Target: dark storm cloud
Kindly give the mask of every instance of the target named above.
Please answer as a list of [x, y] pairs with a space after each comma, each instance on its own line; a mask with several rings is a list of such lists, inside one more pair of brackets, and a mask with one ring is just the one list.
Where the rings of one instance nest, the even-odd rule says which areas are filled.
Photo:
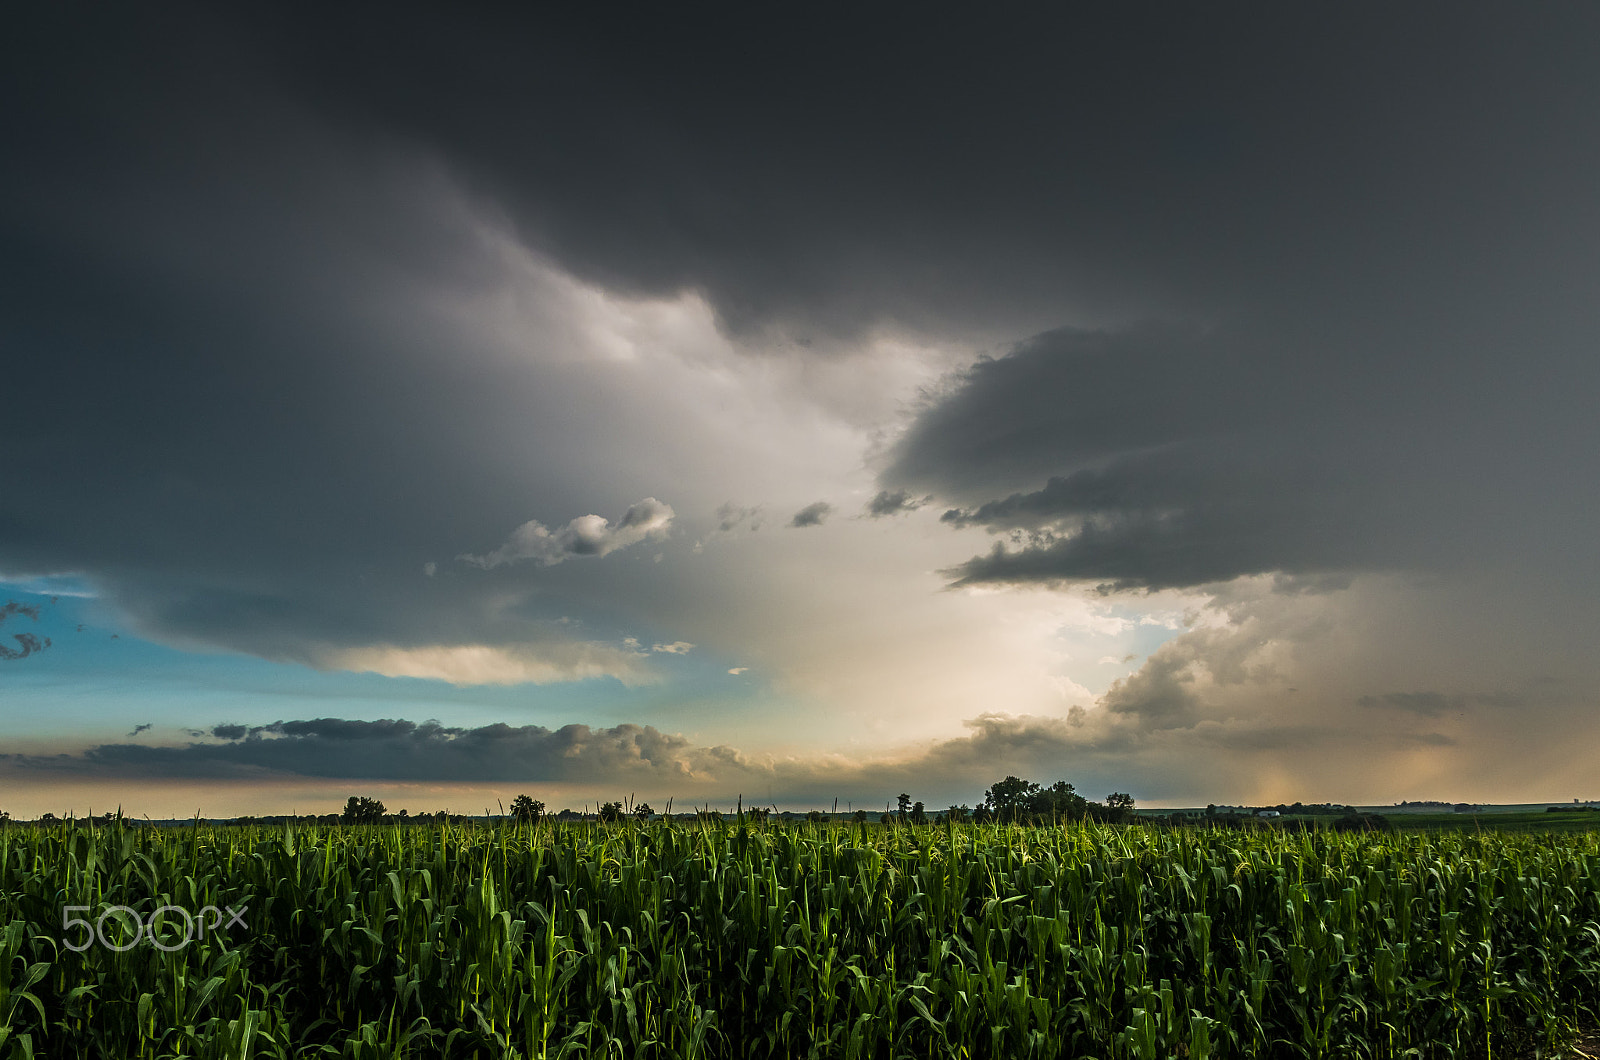
[[[286, 11], [230, 16], [205, 7], [171, 8], [164, 22], [106, 16], [98, 35], [53, 14], [13, 32], [13, 78], [33, 91], [12, 120], [49, 162], [85, 167], [98, 143], [156, 127], [167, 132], [150, 151], [173, 150], [191, 130], [213, 137], [242, 104], [277, 109], [256, 119], [288, 120], [297, 106], [373, 140], [420, 145], [449, 161], [514, 216], [524, 236], [579, 272], [622, 290], [704, 290], [733, 326], [843, 331], [888, 321], [1036, 332], [1088, 309], [1121, 317], [1172, 304], [1212, 314], [1317, 286], [1341, 298], [1403, 292], [1420, 264], [1451, 266], [1429, 283], [1437, 291], [1486, 266], [1512, 276], [1533, 252], [1581, 249], [1582, 235], [1554, 228], [1584, 196], [1596, 159], [1586, 137], [1595, 76], [1585, 45], [1600, 15], [1574, 6], [1521, 12], [1512, 24], [1493, 5], [1417, 4], [1324, 11], [1215, 5], [1202, 10], [1041, 9], [984, 19], [957, 8], [909, 19], [890, 9], [853, 12], [848, 33], [821, 11], [631, 10], [622, 20], [565, 12], [474, 12], [391, 6], [377, 35], [365, 10], [321, 11], [317, 35]], [[75, 144], [55, 136], [54, 119], [95, 117]], [[161, 80], [133, 75], [163, 57]], [[218, 165], [204, 150], [183, 165]]]
[[1338, 337], [1312, 336], [1258, 324], [1195, 332], [1153, 327], [1112, 332], [1057, 331], [1036, 337], [1006, 356], [974, 365], [920, 415], [899, 444], [884, 480], [970, 502], [943, 514], [948, 525], [983, 527], [1003, 536], [992, 549], [949, 572], [959, 584], [1094, 581], [1118, 588], [1192, 586], [1272, 571], [1314, 580], [1351, 572], [1452, 569], [1506, 560], [1534, 564], [1575, 559], [1577, 514], [1593, 510], [1593, 497], [1573, 490], [1595, 432], [1573, 395], [1593, 388], [1594, 366], [1564, 343], [1545, 335], [1537, 374], [1524, 371], [1528, 352], [1504, 336], [1439, 333], [1409, 340], [1349, 322]]
[[663, 793], [701, 791], [728, 797], [760, 788], [781, 801], [821, 803], [840, 794], [875, 797], [910, 788], [923, 792], [934, 777], [955, 795], [969, 787], [969, 800], [999, 773], [1053, 771], [1069, 756], [1076, 758], [1079, 778], [1084, 774], [1083, 756], [1099, 753], [1070, 722], [1057, 719], [985, 715], [967, 722], [968, 734], [899, 757], [854, 761], [832, 756], [805, 758], [752, 755], [728, 746], [701, 746], [649, 726], [622, 724], [610, 728], [489, 725], [470, 729], [397, 719], [363, 721], [329, 718], [281, 722], [260, 726], [218, 725], [211, 732], [218, 741], [165, 747], [107, 743], [68, 755], [0, 755], [11, 776], [112, 776], [138, 780], [194, 779], [255, 780], [270, 777], [304, 777], [406, 782], [551, 782], [583, 787], [629, 784], [658, 785]]
[[[968, 583], [1087, 579], [1128, 586], [1190, 585], [1263, 569], [1305, 574], [1457, 564], [1493, 548], [1527, 557], [1588, 556], [1594, 369], [1596, 253], [1595, 8], [1407, 4], [1351, 8], [1060, 8], [992, 15], [868, 8], [839, 17], [807, 8], [466, 11], [397, 7], [304, 11], [170, 6], [157, 13], [36, 7], [10, 20], [0, 51], [0, 132], [15, 163], [0, 171], [0, 347], [7, 359], [0, 570], [82, 572], [149, 632], [300, 661], [327, 647], [528, 642], [529, 626], [585, 599], [573, 569], [415, 572], [526, 525], [553, 526], [667, 490], [649, 475], [675, 462], [626, 430], [659, 408], [495, 361], [433, 311], [495, 293], [500, 260], [473, 222], [489, 217], [570, 272], [618, 292], [702, 294], [729, 332], [819, 357], [881, 329], [1023, 347], [976, 367], [928, 405], [879, 483], [887, 495], [932, 495], [1010, 544], [955, 571]], [[484, 602], [481, 578], [551, 575], [537, 615]]]
[[927, 498], [920, 499], [914, 498], [905, 490], [882, 490], [869, 501], [866, 511], [871, 518], [878, 518], [916, 510], [926, 503]]
[[790, 521], [789, 527], [801, 528], [822, 525], [833, 510], [833, 506], [825, 501], [818, 501], [804, 507], [796, 512]]
[[[26, 165], [0, 173], [0, 348], [7, 350], [7, 409], [0, 435], [10, 465], [0, 505], [0, 570], [80, 572], [150, 635], [311, 663], [344, 646], [437, 644], [562, 645], [567, 636], [547, 623], [576, 606], [568, 591], [546, 591], [546, 612], [484, 605], [481, 581], [415, 577], [425, 562], [497, 539], [535, 514], [555, 527], [563, 553], [595, 552], [654, 531], [671, 510], [651, 502], [595, 536], [565, 521], [602, 505], [624, 506], [651, 491], [623, 431], [611, 450], [580, 430], [587, 416], [565, 380], [496, 362], [479, 337], [452, 328], [438, 309], [492, 287], [497, 265], [435, 159], [419, 146], [340, 129], [275, 89], [264, 38], [174, 11], [154, 23], [19, 27], [1, 75], [19, 103], [0, 122]], [[114, 39], [124, 30], [167, 58], [168, 77], [144, 77]], [[539, 462], [526, 460], [530, 421], [538, 424]]]
[[[165, 747], [111, 743], [87, 749], [81, 756], [18, 758], [22, 768], [144, 778], [212, 777], [242, 779], [270, 775], [366, 779], [457, 781], [542, 780], [586, 783], [601, 777], [621, 781], [640, 775], [662, 780], [689, 775], [689, 744], [681, 737], [665, 735], [650, 727], [626, 724], [600, 730], [576, 724], [553, 729], [499, 723], [475, 728], [459, 728], [400, 720], [359, 721], [327, 718], [255, 726], [217, 725], [211, 734], [227, 742]], [[701, 757], [716, 749], [701, 749]]]
[[1509, 279], [1533, 255], [1582, 249], [1583, 238], [1562, 229], [1568, 207], [1586, 202], [1596, 159], [1590, 130], [1596, 78], [1587, 49], [1600, 15], [1575, 6], [1523, 11], [1512, 21], [1493, 5], [1424, 4], [1265, 11], [1243, 3], [1194, 9], [1045, 8], [979, 17], [968, 9], [852, 11], [848, 31], [821, 9], [631, 9], [625, 19], [595, 19], [578, 10], [516, 14], [390, 9], [376, 41], [365, 12], [325, 12], [315, 36], [291, 22], [244, 28], [286, 90], [387, 133], [435, 145], [507, 205], [524, 234], [581, 273], [621, 289], [706, 291], [729, 326], [747, 331], [780, 324], [801, 339], [890, 321], [1030, 333], [1089, 313], [1125, 318], [1156, 306], [1226, 312], [1315, 286], [1340, 299], [1405, 294], [1420, 271], [1435, 294], [1488, 266]]
[[[1490, 41], [1473, 14], [1447, 31], [1464, 52], [1418, 52], [1408, 74], [1388, 46], [1355, 47], [1335, 29], [1328, 51], [1215, 112], [1233, 129], [1208, 167], [1194, 157], [1139, 180], [1128, 202], [1096, 198], [1147, 251], [1149, 290], [1200, 296], [1206, 310], [1180, 297], [1153, 299], [1140, 322], [1045, 331], [951, 378], [929, 398], [879, 476], [883, 489], [933, 493], [951, 506], [944, 521], [999, 534], [991, 550], [947, 571], [956, 585], [1091, 582], [1118, 589], [1198, 586], [1263, 572], [1318, 579], [1374, 572], [1451, 572], [1491, 565], [1568, 573], [1591, 583], [1598, 572], [1580, 531], [1600, 512], [1581, 482], [1600, 437], [1587, 406], [1600, 381], [1592, 348], [1600, 323], [1582, 288], [1600, 277], [1600, 259], [1574, 239], [1572, 225], [1597, 237], [1600, 218], [1565, 175], [1575, 170], [1600, 176], [1593, 119], [1576, 113], [1567, 90], [1592, 100], [1600, 86], [1532, 22], [1519, 27], [1516, 46]], [[1341, 51], [1372, 78], [1347, 85], [1320, 63]], [[1219, 74], [1197, 82], [1204, 101], [1230, 80]], [[1296, 109], [1307, 122], [1301, 133], [1273, 124]], [[1535, 73], [1524, 65], [1534, 53], [1555, 64]], [[1508, 109], [1474, 108], [1488, 93]], [[1159, 234], [1145, 228], [1158, 217], [1173, 222]], [[1142, 217], [1126, 211], [1136, 198], [1150, 208]], [[1284, 39], [1271, 63], [1295, 53]], [[1321, 175], [1299, 167], [1320, 157]]]

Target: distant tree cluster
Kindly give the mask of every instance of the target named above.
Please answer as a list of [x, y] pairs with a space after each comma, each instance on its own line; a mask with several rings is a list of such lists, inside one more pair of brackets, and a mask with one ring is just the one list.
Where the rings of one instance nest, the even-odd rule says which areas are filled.
[[[894, 809], [878, 818], [882, 824], [899, 826], [996, 821], [1011, 823], [1060, 823], [1085, 820], [1116, 823], [1132, 820], [1135, 802], [1131, 795], [1113, 792], [1103, 803], [1084, 799], [1069, 782], [1059, 781], [1047, 786], [1009, 775], [988, 788], [976, 809], [963, 803], [932, 814], [923, 802], [902, 791]], [[550, 814], [544, 803], [524, 793], [513, 797], [507, 815], [514, 823], [532, 825], [548, 819], [559, 822], [596, 821], [612, 825], [631, 819], [644, 823], [658, 816], [649, 803], [627, 800], [602, 802], [594, 813], [566, 809]], [[325, 823], [364, 824], [405, 821], [422, 822], [463, 822], [482, 819], [440, 812], [409, 817], [404, 809], [392, 815], [380, 800], [364, 796], [350, 796], [342, 814], [303, 818], [238, 818], [236, 824], [268, 824], [297, 819]], [[812, 810], [804, 813], [784, 812], [780, 814], [772, 807], [744, 807], [741, 798], [737, 818], [748, 823], [763, 824], [776, 818], [787, 821], [804, 820], [815, 825], [846, 818], [844, 814]], [[707, 806], [676, 817], [681, 821], [721, 824], [724, 814]], [[853, 810], [846, 819], [858, 825], [870, 820], [866, 810]], [[659, 815], [664, 820], [674, 820], [671, 812]]]
[[351, 796], [348, 800], [343, 813], [343, 822], [353, 824], [368, 824], [381, 822], [387, 810], [381, 801], [365, 797]]
[[897, 823], [904, 824], [922, 825], [928, 823], [928, 819], [924, 803], [920, 801], [913, 802], [908, 794], [902, 792], [898, 797]]
[[1228, 806], [1208, 805], [1206, 812], [1209, 817], [1219, 814], [1257, 814], [1265, 812], [1274, 812], [1286, 816], [1348, 816], [1360, 813], [1354, 806], [1329, 803], [1309, 804], [1297, 803], [1255, 806]]
[[[1003, 822], [1040, 824], [1089, 820], [1108, 823], [1128, 822], [1134, 818], [1135, 799], [1127, 793], [1113, 792], [1103, 803], [1089, 800], [1078, 794], [1072, 784], [1062, 781], [1047, 786], [1015, 776], [1007, 776], [987, 789], [977, 807], [954, 803], [942, 811], [930, 813], [924, 803], [903, 792], [898, 796], [896, 809], [879, 815], [880, 824], [897, 826], [926, 824]], [[867, 821], [866, 811], [855, 811], [851, 820], [860, 823]]]
[[1170, 814], [1141, 816], [1141, 823], [1154, 826], [1173, 826], [1244, 830], [1314, 830], [1327, 827], [1337, 831], [1392, 831], [1392, 823], [1380, 814], [1362, 813], [1346, 807], [1343, 812], [1328, 813], [1322, 812], [1292, 816], [1279, 813], [1269, 816], [1252, 808], [1210, 805], [1203, 815], [1174, 812]]
[[981, 819], [989, 818], [1008, 823], [1047, 823], [1090, 820], [1106, 823], [1124, 823], [1134, 818], [1135, 799], [1127, 793], [1112, 792], [1103, 803], [1089, 800], [1078, 793], [1072, 784], [1061, 780], [1047, 786], [1014, 776], [1008, 776], [986, 790], [977, 816]]

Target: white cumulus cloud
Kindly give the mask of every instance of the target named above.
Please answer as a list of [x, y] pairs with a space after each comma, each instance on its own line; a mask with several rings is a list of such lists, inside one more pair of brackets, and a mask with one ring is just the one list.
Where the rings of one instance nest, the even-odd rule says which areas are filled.
[[661, 537], [668, 532], [675, 514], [671, 506], [651, 496], [629, 507], [615, 524], [596, 514], [581, 516], [553, 531], [537, 520], [531, 520], [518, 527], [501, 547], [484, 555], [462, 554], [457, 557], [460, 561], [486, 569], [530, 559], [544, 566], [553, 566], [572, 556], [603, 556], [649, 539]]

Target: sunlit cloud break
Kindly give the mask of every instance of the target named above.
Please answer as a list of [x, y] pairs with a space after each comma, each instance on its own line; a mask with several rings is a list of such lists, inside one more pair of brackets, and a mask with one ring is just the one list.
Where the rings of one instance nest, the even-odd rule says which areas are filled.
[[564, 683], [603, 677], [613, 677], [628, 687], [653, 683], [660, 680], [642, 664], [640, 653], [600, 643], [581, 641], [558, 641], [544, 644], [503, 646], [476, 644], [407, 647], [377, 646], [327, 650], [319, 659], [325, 668], [443, 681], [458, 686]]

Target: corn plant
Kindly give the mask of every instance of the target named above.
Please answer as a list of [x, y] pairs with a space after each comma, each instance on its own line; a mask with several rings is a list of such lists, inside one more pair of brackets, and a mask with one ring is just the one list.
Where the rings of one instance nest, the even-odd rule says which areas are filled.
[[[694, 823], [301, 826], [169, 829], [61, 825], [0, 829], [0, 1057], [697, 1058], [992, 1058], [1469, 1057], [1553, 1046], [1577, 1024], [1600, 1017], [1600, 834], [1297, 834], [1105, 827], [783, 825], [707, 819]], [[232, 926], [184, 934], [191, 912], [246, 909]], [[62, 928], [69, 908], [109, 939]]]

